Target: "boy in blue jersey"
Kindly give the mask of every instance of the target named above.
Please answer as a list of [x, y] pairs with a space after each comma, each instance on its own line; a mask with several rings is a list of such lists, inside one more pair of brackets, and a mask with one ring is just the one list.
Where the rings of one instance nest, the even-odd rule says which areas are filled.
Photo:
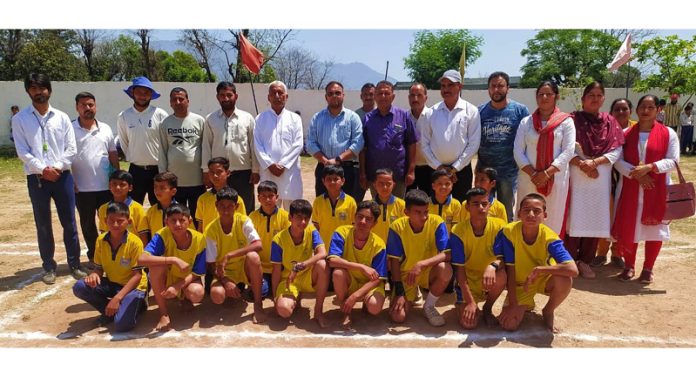
[[373, 200], [358, 203], [355, 219], [355, 225], [347, 225], [341, 226], [335, 231], [331, 241], [329, 252], [327, 259], [330, 267], [334, 269], [332, 275], [333, 283], [339, 305], [344, 315], [342, 325], [348, 329], [351, 325], [351, 313], [353, 308], [358, 301], [363, 301], [363, 309], [376, 317], [382, 310], [385, 299], [384, 283], [387, 277], [386, 248], [384, 241], [371, 231], [380, 215], [379, 205]]
[[324, 244], [317, 230], [310, 223], [312, 212], [312, 207], [310, 203], [302, 198], [291, 202], [289, 213], [290, 227], [282, 231], [275, 236], [271, 245], [272, 281], [276, 312], [283, 318], [290, 318], [297, 304], [300, 294], [305, 292], [309, 293], [316, 292], [316, 300], [314, 310], [314, 317], [320, 327], [324, 328], [328, 325], [325, 319], [323, 311], [323, 303], [327, 293], [329, 278]]
[[203, 234], [192, 229], [190, 225], [192, 221], [190, 211], [186, 206], [177, 203], [169, 206], [165, 212], [166, 227], [159, 230], [145, 248], [146, 252], [141, 254], [138, 264], [149, 267], [149, 277], [160, 314], [160, 319], [156, 327], [157, 331], [168, 329], [170, 325], [170, 320], [167, 305], [167, 299], [179, 298], [182, 306], [187, 310], [193, 309], [193, 303], [200, 303], [204, 295], [204, 289], [201, 279], [206, 270], [205, 260], [206, 248], [206, 240]]
[[515, 331], [522, 321], [525, 311], [535, 309], [534, 296], [538, 293], [548, 295], [549, 299], [542, 311], [545, 324], [553, 333], [558, 331], [554, 326], [554, 311], [565, 299], [571, 291], [573, 279], [578, 275], [577, 266], [556, 233], [543, 224], [546, 215], [546, 203], [544, 197], [536, 193], [527, 194], [521, 201], [518, 213], [519, 221], [508, 224], [499, 233], [495, 240], [494, 251], [497, 256], [502, 257], [506, 265], [507, 279], [507, 304], [503, 309], [499, 317], [500, 324], [505, 330]]
[[401, 323], [405, 321], [416, 297], [416, 291], [420, 286], [430, 290], [423, 306], [424, 313], [430, 324], [434, 326], [444, 326], [445, 320], [435, 307], [436, 302], [443, 293], [451, 278], [452, 272], [450, 264], [446, 263], [449, 258], [447, 246], [448, 240], [448, 234], [445, 222], [441, 217], [429, 213], [430, 200], [427, 194], [420, 190], [411, 190], [405, 196], [405, 217], [396, 220], [390, 227], [387, 244], [387, 254], [390, 259], [392, 279], [394, 286], [390, 309], [390, 318], [397, 323]]
[[106, 211], [106, 222], [109, 230], [97, 238], [95, 245], [95, 268], [89, 275], [75, 284], [73, 288], [74, 295], [85, 301], [98, 310], [101, 314], [98, 321], [98, 325], [104, 325], [110, 322], [115, 322], [115, 332], [128, 331], [135, 327], [138, 315], [146, 309], [147, 278], [138, 265], [138, 260], [143, 251], [143, 244], [136, 234], [127, 231], [130, 221], [129, 208], [125, 203], [113, 202], [108, 204]]

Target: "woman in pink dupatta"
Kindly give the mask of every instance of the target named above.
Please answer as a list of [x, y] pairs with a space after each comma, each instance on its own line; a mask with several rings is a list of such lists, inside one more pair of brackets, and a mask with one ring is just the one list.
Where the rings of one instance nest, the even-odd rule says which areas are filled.
[[609, 238], [611, 227], [611, 196], [612, 166], [619, 157], [624, 140], [622, 128], [613, 116], [600, 110], [605, 100], [603, 84], [595, 81], [585, 87], [582, 97], [582, 110], [571, 113], [576, 129], [576, 141], [575, 155], [570, 162], [570, 195], [567, 228], [568, 233], [564, 240], [566, 247], [575, 260], [581, 276], [585, 278], [594, 278], [595, 274], [590, 265], [595, 258], [598, 242], [601, 238]]
[[569, 114], [563, 113], [557, 108], [556, 103], [559, 97], [558, 87], [554, 82], [546, 81], [539, 85], [536, 91], [536, 99], [538, 107], [533, 114], [522, 119], [515, 137], [514, 148], [514, 156], [519, 169], [517, 197], [521, 198], [532, 192], [541, 194], [545, 197], [547, 204], [547, 217], [544, 223], [558, 234], [562, 234], [565, 215], [568, 190], [568, 162], [573, 156], [575, 141], [575, 131]]

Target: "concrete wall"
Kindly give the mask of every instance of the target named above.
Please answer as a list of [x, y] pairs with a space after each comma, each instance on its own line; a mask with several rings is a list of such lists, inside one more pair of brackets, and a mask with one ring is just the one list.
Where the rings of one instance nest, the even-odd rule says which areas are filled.
[[[74, 96], [80, 91], [88, 91], [94, 94], [97, 100], [97, 117], [100, 121], [108, 123], [115, 130], [117, 114], [132, 104], [132, 100], [122, 91], [131, 84], [127, 82], [52, 82], [52, 89], [51, 105], [65, 112], [72, 118], [78, 117], [75, 108]], [[190, 101], [190, 111], [205, 115], [219, 108], [215, 95], [216, 83], [180, 83], [158, 82], [153, 85], [162, 96], [151, 103], [172, 113], [168, 100], [168, 93], [173, 87], [180, 86], [188, 90]], [[22, 82], [0, 82], [0, 145], [10, 145], [9, 128], [10, 106], [16, 104], [23, 108], [31, 104], [30, 99], [24, 90]], [[305, 130], [308, 126], [312, 116], [326, 106], [324, 91], [306, 90], [290, 90], [287, 109], [300, 110]], [[237, 85], [239, 97], [236, 107], [255, 114], [251, 85], [246, 83]], [[581, 89], [569, 89], [561, 93], [564, 97], [558, 105], [563, 111], [572, 111], [580, 106]], [[528, 106], [532, 111], [535, 107], [535, 89], [510, 89], [509, 97]], [[489, 101], [487, 90], [468, 91], [464, 89], [462, 96], [465, 100], [477, 105]], [[254, 88], [256, 95], [259, 113], [269, 108], [267, 98], [267, 85], [255, 83]], [[352, 110], [360, 107], [359, 91], [346, 91], [344, 105]], [[606, 111], [614, 98], [625, 96], [625, 89], [607, 89], [605, 105], [602, 110]], [[407, 91], [397, 91], [395, 105], [408, 109]], [[427, 105], [431, 106], [441, 100], [438, 90], [430, 90]], [[629, 99], [635, 103], [642, 94], [629, 91]]]

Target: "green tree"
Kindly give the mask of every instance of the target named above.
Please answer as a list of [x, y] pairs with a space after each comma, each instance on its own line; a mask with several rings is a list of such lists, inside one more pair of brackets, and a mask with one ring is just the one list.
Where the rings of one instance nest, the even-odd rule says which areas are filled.
[[521, 82], [521, 87], [535, 87], [544, 80], [551, 80], [560, 86], [571, 87], [581, 87], [593, 80], [602, 80], [607, 72], [606, 65], [611, 62], [621, 44], [620, 40], [603, 31], [584, 29], [577, 30], [567, 29], [562, 30], [549, 29], [539, 31], [534, 38], [527, 42], [527, 47], [521, 51], [521, 55], [527, 58], [527, 61], [521, 68], [523, 74]]
[[425, 30], [414, 33], [414, 42], [410, 45], [410, 55], [404, 59], [404, 64], [412, 80], [422, 82], [429, 88], [439, 88], [438, 78], [448, 69], [458, 69], [463, 47], [466, 47], [466, 64], [469, 65], [475, 62], [481, 55], [480, 47], [483, 43], [483, 38], [472, 34], [467, 30], [441, 30], [434, 32]]
[[606, 71], [602, 80], [601, 80], [605, 87], [610, 88], [632, 88], [641, 77], [641, 70], [635, 67], [624, 63], [616, 72]]
[[127, 81], [137, 76], [141, 75], [143, 65], [141, 52], [139, 44], [132, 38], [121, 33], [116, 39], [103, 40], [95, 46], [93, 59], [94, 71], [95, 80], [114, 81]]
[[646, 40], [636, 47], [635, 58], [638, 62], [647, 63], [651, 66], [652, 72], [636, 83], [635, 87], [636, 91], [645, 91], [655, 88], [663, 90], [668, 93], [692, 94], [696, 92], [696, 35], [690, 40], [684, 40], [674, 36], [658, 37]]
[[4, 29], [0, 31], [0, 80], [10, 81], [22, 79], [17, 66], [17, 59], [19, 54], [30, 37], [30, 33], [28, 30], [12, 29]]
[[27, 42], [17, 56], [16, 66], [16, 70], [21, 78], [32, 72], [40, 72], [48, 75], [52, 80], [59, 81], [86, 81], [89, 77], [85, 65], [76, 55], [74, 40], [74, 34], [69, 31], [55, 30], [40, 30]]
[[[208, 82], [208, 77], [206, 72], [192, 55], [183, 51], [177, 50], [170, 54], [165, 51], [159, 51], [156, 53], [158, 70], [161, 70], [158, 75], [161, 81], [182, 82]], [[213, 81], [215, 79], [213, 74]]]

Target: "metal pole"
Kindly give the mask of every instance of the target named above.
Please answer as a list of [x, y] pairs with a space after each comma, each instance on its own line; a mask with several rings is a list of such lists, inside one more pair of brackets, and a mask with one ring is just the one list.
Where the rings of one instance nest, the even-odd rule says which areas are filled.
[[257, 101], [255, 96], [255, 92], [253, 84], [253, 76], [251, 72], [249, 72], [250, 77], [250, 81], [252, 93], [252, 97], [253, 97], [256, 114], [257, 115], [259, 114], [258, 110]]
[[629, 81], [630, 71], [630, 59], [627, 64], [628, 64], [628, 67], [626, 77], [627, 75], [626, 82], [626, 94], [625, 98], [628, 98], [629, 89], [629, 85], [630, 79]]
[[384, 79], [385, 81], [387, 80], [389, 65], [389, 61], [387, 61], [385, 75]]

